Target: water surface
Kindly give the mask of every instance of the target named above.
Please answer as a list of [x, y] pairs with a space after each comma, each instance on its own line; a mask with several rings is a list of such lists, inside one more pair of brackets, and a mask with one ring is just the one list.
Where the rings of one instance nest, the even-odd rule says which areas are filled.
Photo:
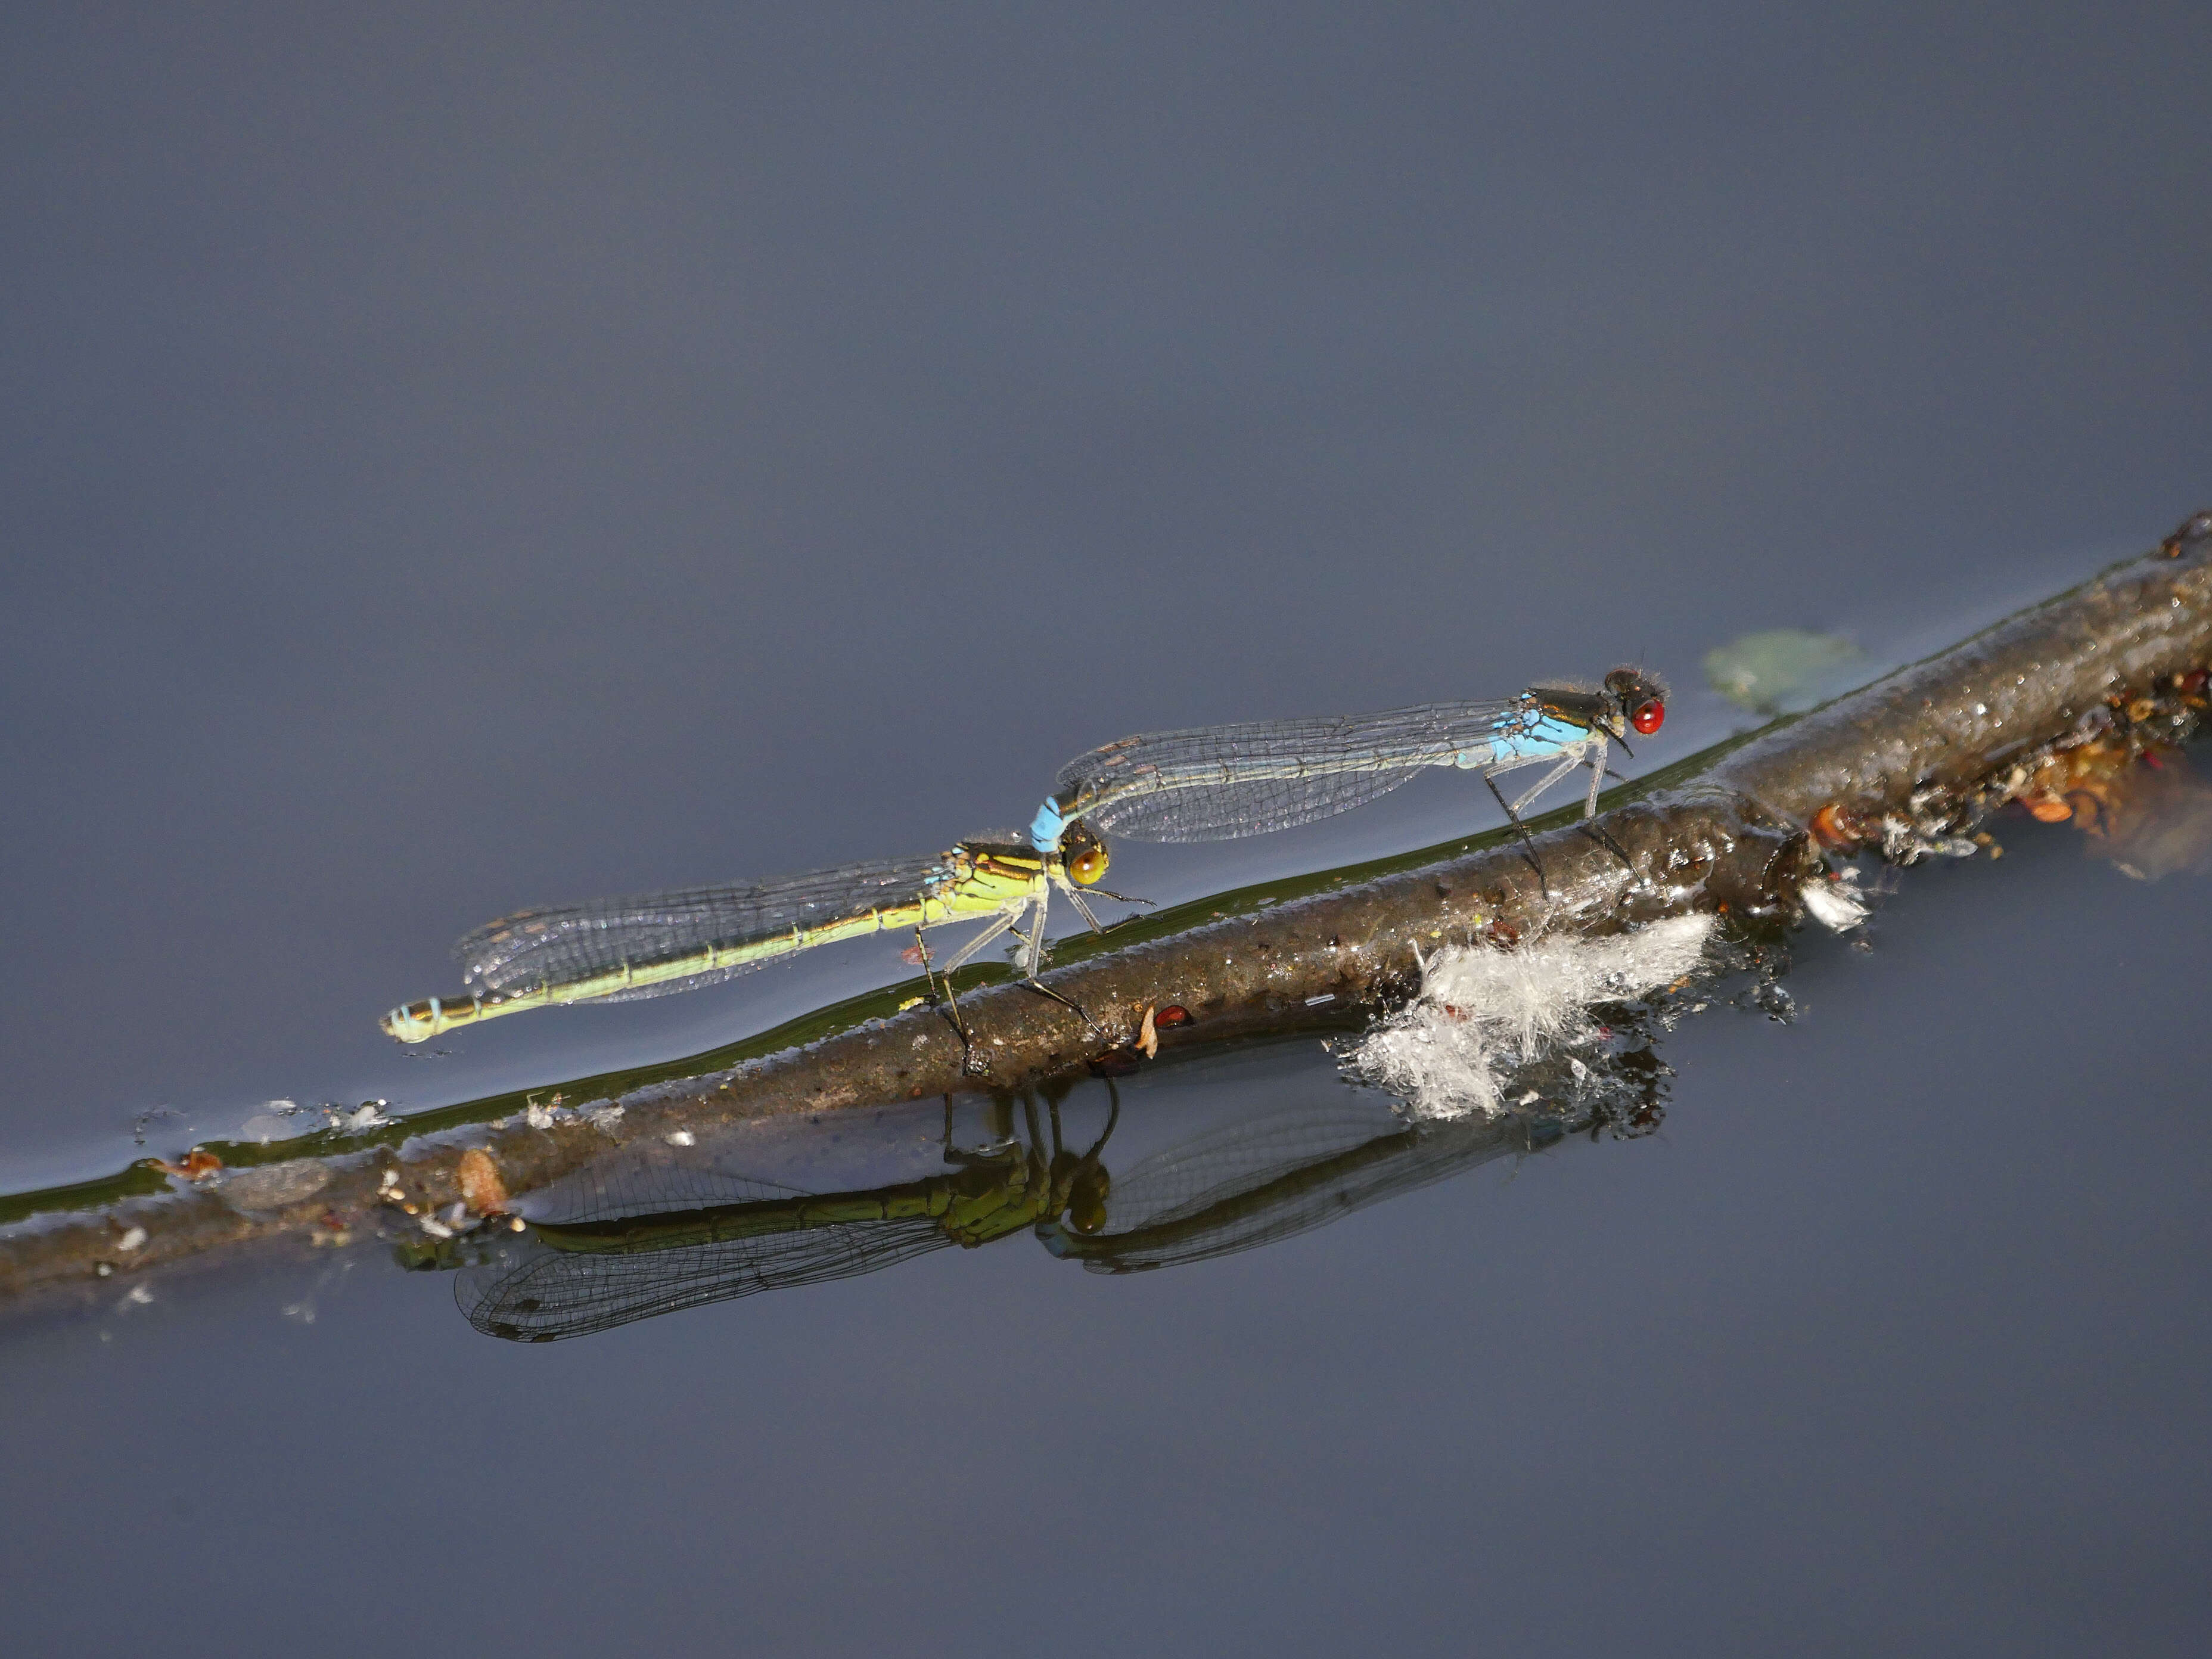
[[[706, 1050], [905, 972], [857, 945], [693, 997], [504, 1021], [410, 1058], [374, 1029], [382, 1008], [449, 988], [447, 939], [516, 906], [916, 852], [1026, 817], [1062, 759], [1127, 730], [1484, 695], [1639, 659], [1688, 684], [1705, 651], [1749, 629], [1808, 628], [1899, 661], [2079, 578], [2206, 504], [2205, 129], [2182, 71], [2212, 47], [2200, 19], [2155, 7], [2032, 19], [1581, 7], [1464, 18], [1049, 8], [1007, 21], [813, 6], [622, 17], [528, 9], [44, 22], [0, 54], [7, 149], [1, 649], [7, 1188], [106, 1175], [154, 1108], [149, 1151], [230, 1133], [275, 1099], [431, 1108]], [[1261, 1249], [1138, 1274], [1089, 1273], [1028, 1234], [538, 1347], [478, 1335], [441, 1273], [402, 1273], [376, 1250], [172, 1276], [5, 1329], [0, 1589], [27, 1650], [370, 1651], [404, 1640], [581, 1650], [948, 1651], [1009, 1638], [1097, 1650], [2163, 1650], [2203, 1622], [2198, 963], [2202, 878], [2128, 882], [2061, 830], [2010, 823], [2005, 858], [1913, 873], [1878, 918], [1872, 952], [1813, 939], [1790, 975], [1796, 1022], [1711, 1010], [1664, 1041], [1678, 1077], [1661, 1132], [1502, 1155]], [[1461, 780], [1435, 779], [1326, 826], [1235, 847], [1117, 853], [1115, 884], [1166, 902], [1433, 842], [1490, 821]], [[1119, 1085], [1143, 1142], [1243, 1106], [1328, 1114], [1349, 1088], [1321, 1048], [1233, 1054]], [[1688, 695], [1638, 769], [1688, 754], [1737, 717]], [[1104, 1121], [1103, 1081], [1060, 1103], [1073, 1133]]]

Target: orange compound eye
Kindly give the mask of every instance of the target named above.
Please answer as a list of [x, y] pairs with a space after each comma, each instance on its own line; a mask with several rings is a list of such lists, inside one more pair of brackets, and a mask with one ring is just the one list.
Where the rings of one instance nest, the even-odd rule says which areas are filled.
[[1108, 866], [1108, 856], [1103, 847], [1094, 844], [1082, 849], [1067, 860], [1066, 870], [1071, 879], [1079, 884], [1089, 885], [1096, 884], [1103, 875]]
[[1639, 734], [1649, 736], [1659, 730], [1665, 718], [1664, 704], [1660, 701], [1654, 699], [1644, 702], [1632, 712], [1631, 724]]

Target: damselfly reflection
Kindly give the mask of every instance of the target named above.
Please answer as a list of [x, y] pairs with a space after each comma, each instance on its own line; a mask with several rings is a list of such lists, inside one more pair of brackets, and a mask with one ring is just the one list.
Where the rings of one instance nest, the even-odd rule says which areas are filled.
[[912, 1164], [919, 1123], [913, 1109], [872, 1113], [866, 1124], [769, 1125], [715, 1145], [615, 1155], [519, 1206], [535, 1222], [526, 1243], [465, 1272], [456, 1294], [469, 1321], [485, 1334], [528, 1342], [583, 1334], [656, 1315], [776, 1289], [864, 1274], [951, 1244], [976, 1247], [1042, 1223], [1092, 1231], [1103, 1224], [1105, 1177], [1100, 1155], [1115, 1127], [1116, 1108], [1086, 1153], [1066, 1147], [1057, 1099], [1045, 1103], [1048, 1142], [1036, 1100], [1024, 1102], [994, 1101], [987, 1138], [975, 1146], [958, 1145], [951, 1101], [942, 1106], [941, 1172], [841, 1188], [823, 1177], [830, 1166]]
[[1657, 1120], [1656, 1064], [1623, 1085], [1644, 1104], [1626, 1109], [1599, 1091], [1492, 1119], [1408, 1122], [1387, 1096], [1346, 1083], [1307, 1045], [1279, 1043], [1134, 1079], [1130, 1105], [1110, 1080], [1042, 1098], [893, 1109], [844, 1120], [748, 1126], [716, 1143], [625, 1151], [524, 1201], [529, 1231], [469, 1255], [455, 1289], [463, 1313], [484, 1334], [532, 1343], [588, 1334], [679, 1309], [863, 1274], [954, 1244], [973, 1249], [1027, 1231], [1052, 1254], [1101, 1273], [1129, 1273], [1206, 1260], [1281, 1240], [1500, 1157], [1538, 1150], [1580, 1129], [1608, 1127], [1630, 1134]]
[[[1246, 1109], [1129, 1164], [1115, 1177], [1104, 1225], [1085, 1233], [1041, 1224], [1038, 1237], [1052, 1254], [1098, 1273], [1127, 1273], [1203, 1261], [1285, 1240], [1502, 1158], [1539, 1152], [1578, 1133], [1626, 1139], [1649, 1134], [1663, 1119], [1668, 1070], [1652, 1052], [1646, 1036], [1624, 1024], [1618, 1042], [1577, 1071], [1564, 1052], [1522, 1068], [1515, 1080], [1522, 1104], [1508, 1112], [1445, 1120], [1407, 1118], [1389, 1095], [1345, 1085], [1332, 1093], [1285, 1078], [1286, 1086], [1246, 1088]], [[1215, 1093], [1235, 1085], [1226, 1076], [1211, 1085]]]

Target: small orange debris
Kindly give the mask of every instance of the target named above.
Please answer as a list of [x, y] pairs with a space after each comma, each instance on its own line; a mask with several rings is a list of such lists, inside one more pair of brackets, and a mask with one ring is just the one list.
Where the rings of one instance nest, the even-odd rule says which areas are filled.
[[1157, 1057], [1158, 1045], [1155, 1010], [1148, 1004], [1143, 1013], [1135, 1046], [1149, 1059]]
[[144, 1160], [148, 1164], [172, 1176], [197, 1182], [204, 1180], [222, 1170], [224, 1166], [219, 1157], [203, 1149], [194, 1148], [188, 1152], [180, 1162], [173, 1163], [160, 1158]]
[[2070, 822], [2086, 833], [2087, 851], [2140, 879], [2154, 879], [2179, 870], [2201, 868], [2212, 860], [2212, 787], [2194, 774], [2183, 750], [2161, 745], [2138, 750], [2124, 740], [2098, 740], [2077, 745], [2050, 758], [2018, 792], [2018, 798], [2036, 819], [2049, 823]]
[[1838, 803], [1830, 801], [1814, 814], [1809, 825], [1810, 832], [1824, 847], [1837, 849], [1856, 847], [1870, 838], [1868, 829], [1860, 818]]
[[498, 1167], [489, 1155], [481, 1149], [472, 1148], [464, 1152], [459, 1163], [459, 1180], [464, 1200], [471, 1214], [495, 1215], [507, 1213], [509, 1200]]

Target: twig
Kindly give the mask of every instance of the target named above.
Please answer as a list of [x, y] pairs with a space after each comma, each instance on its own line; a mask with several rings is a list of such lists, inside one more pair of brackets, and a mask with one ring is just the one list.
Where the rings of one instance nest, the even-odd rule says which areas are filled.
[[[2109, 728], [2189, 720], [2184, 678], [2212, 663], [2212, 515], [2198, 514], [2159, 549], [1833, 704], [1616, 794], [1600, 841], [1557, 814], [1537, 840], [1548, 896], [1520, 845], [1492, 836], [1364, 879], [1312, 877], [1280, 903], [1178, 927], [1191, 908], [1115, 930], [1103, 949], [1049, 972], [1044, 982], [1083, 1013], [1014, 984], [968, 992], [962, 1003], [966, 1045], [934, 1008], [921, 1006], [723, 1071], [648, 1085], [536, 1127], [526, 1116], [421, 1136], [386, 1147], [233, 1170], [0, 1231], [0, 1297], [174, 1262], [218, 1248], [356, 1227], [373, 1212], [419, 1219], [470, 1194], [522, 1194], [621, 1144], [776, 1115], [811, 1115], [977, 1089], [1018, 1090], [1104, 1059], [1102, 1030], [1127, 1062], [1151, 1024], [1160, 1046], [1352, 1023], [1414, 986], [1417, 948], [1479, 936], [1508, 944], [1538, 928], [1598, 934], [1690, 911], [1793, 917], [1828, 848], [1877, 843], [1895, 858], [1956, 848], [1958, 834], [2014, 792], [2051, 750]], [[1171, 1026], [1157, 1015], [1176, 1006], [1191, 1018]], [[981, 1080], [966, 1068], [969, 1054], [988, 1065]]]

